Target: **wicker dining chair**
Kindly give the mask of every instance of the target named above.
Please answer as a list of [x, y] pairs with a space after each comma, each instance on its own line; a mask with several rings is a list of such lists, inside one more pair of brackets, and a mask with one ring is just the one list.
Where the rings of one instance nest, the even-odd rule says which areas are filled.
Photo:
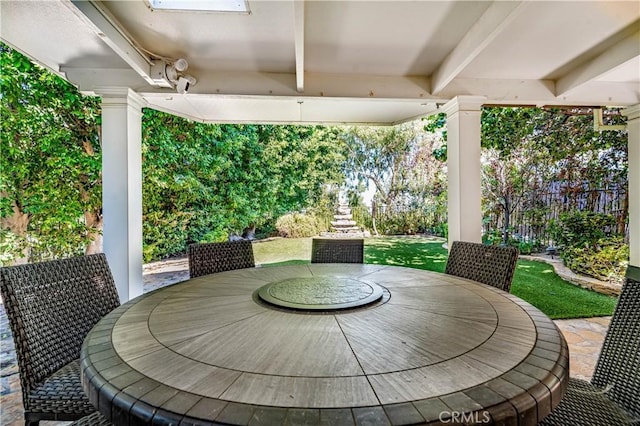
[[189, 245], [188, 249], [189, 267], [190, 277], [193, 278], [214, 273], [238, 269], [255, 267], [253, 249], [251, 241], [247, 240], [239, 240], [216, 243], [202, 243]]
[[597, 362], [591, 382], [570, 378], [567, 390], [561, 402], [539, 425], [546, 426], [589, 426], [593, 425], [604, 426], [640, 425], [640, 267], [629, 266], [627, 270], [627, 280], [623, 288], [603, 343], [602, 349]]
[[445, 273], [480, 282], [501, 289], [509, 293], [519, 252], [515, 247], [508, 247], [492, 246], [476, 243], [460, 241], [454, 241], [451, 248], [446, 266]]
[[364, 263], [364, 240], [360, 238], [341, 239], [329, 238], [314, 238], [312, 241], [312, 246], [311, 263]]
[[36, 425], [42, 420], [55, 420], [66, 421], [77, 420], [96, 411], [84, 393], [81, 385], [79, 357], [83, 340], [92, 327], [106, 314], [119, 305], [117, 290], [104, 254], [91, 255], [31, 264], [0, 268], [0, 289], [14, 340], [18, 362], [26, 425]]
[[112, 426], [112, 423], [99, 412], [96, 412], [92, 414], [84, 417], [65, 426]]

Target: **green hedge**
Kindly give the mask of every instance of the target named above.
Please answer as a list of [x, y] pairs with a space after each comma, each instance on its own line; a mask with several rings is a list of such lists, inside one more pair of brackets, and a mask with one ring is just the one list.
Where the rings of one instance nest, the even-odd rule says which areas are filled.
[[326, 230], [319, 220], [313, 214], [291, 213], [280, 217], [276, 222], [276, 227], [278, 231], [278, 235], [287, 238], [298, 238], [309, 237], [317, 235], [321, 232]]
[[562, 257], [565, 265], [575, 272], [605, 281], [622, 281], [629, 259], [629, 246], [623, 242], [622, 237], [609, 237], [598, 240], [595, 248], [590, 246], [586, 247], [567, 247], [563, 250]]
[[622, 282], [629, 259], [629, 246], [625, 244], [622, 236], [612, 234], [615, 227], [615, 218], [611, 215], [589, 212], [573, 211], [560, 216], [559, 220], [552, 224], [551, 231], [555, 241], [562, 248], [562, 258], [566, 266], [576, 273], [593, 277], [601, 280]]

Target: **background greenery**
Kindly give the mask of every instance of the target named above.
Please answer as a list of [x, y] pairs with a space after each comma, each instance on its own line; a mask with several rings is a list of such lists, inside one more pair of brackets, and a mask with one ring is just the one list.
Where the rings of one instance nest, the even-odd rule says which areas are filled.
[[555, 240], [562, 248], [562, 258], [566, 266], [574, 272], [606, 281], [620, 281], [624, 275], [629, 257], [629, 246], [625, 243], [622, 235], [617, 232], [616, 222], [614, 216], [590, 212], [571, 211], [560, 216], [559, 220], [551, 224], [550, 229]]
[[[446, 237], [446, 118], [442, 115], [393, 127], [333, 127], [311, 126], [224, 125], [198, 123], [145, 108], [142, 121], [143, 215], [144, 261], [149, 261], [183, 253], [190, 242], [222, 241], [235, 234], [306, 236], [328, 229], [341, 189], [351, 205], [357, 224], [379, 235], [429, 233]], [[549, 243], [561, 244], [565, 262], [576, 271], [605, 279], [619, 280], [629, 255], [625, 240], [628, 209], [626, 132], [593, 132], [591, 110], [575, 108], [555, 109], [486, 107], [482, 112], [483, 211], [486, 243], [517, 245], [524, 254], [545, 249]], [[100, 122], [100, 99], [83, 96], [72, 86], [6, 46], [0, 44], [0, 137], [0, 234], [1, 264], [32, 261], [100, 251], [102, 226]], [[588, 231], [589, 242], [562, 240], [569, 234], [551, 231], [568, 227], [575, 214], [599, 211], [596, 194], [609, 184], [618, 189], [607, 196], [617, 204], [600, 236]], [[554, 187], [565, 201], [554, 205], [540, 195]], [[612, 110], [604, 116], [607, 123], [624, 123], [624, 118]], [[590, 221], [576, 221], [578, 234], [591, 226]], [[371, 191], [371, 207], [366, 206], [362, 195], [368, 187]]]
[[22, 55], [0, 44], [0, 188], [0, 262], [10, 262], [14, 257], [20, 259], [42, 259], [67, 256], [78, 252], [79, 248], [91, 252], [95, 248], [92, 243], [98, 235], [102, 226], [101, 209], [101, 153], [99, 137], [100, 116], [99, 99], [82, 96], [68, 83], [31, 62]]
[[[243, 233], [247, 228], [259, 235], [275, 231], [275, 222], [281, 215], [311, 207], [332, 204], [330, 189], [344, 181], [344, 146], [335, 128], [316, 126], [218, 125], [198, 123], [149, 109], [143, 109], [142, 132], [143, 215], [144, 261], [159, 259], [184, 252], [188, 243], [226, 240], [230, 235]], [[4, 45], [0, 45], [1, 130], [0, 167], [1, 264], [34, 261], [99, 251], [101, 244], [102, 216], [100, 126], [100, 99], [83, 96], [71, 85]]]
[[315, 204], [325, 195], [327, 185], [343, 181], [342, 166], [344, 155], [340, 145], [335, 143], [337, 130], [318, 126], [216, 125], [197, 123], [153, 110], [145, 110], [143, 117], [143, 227], [145, 260], [157, 259], [184, 252], [188, 243], [224, 241], [232, 234], [241, 235], [245, 228], [257, 228], [258, 234], [273, 231], [277, 219], [285, 213], [299, 210]]

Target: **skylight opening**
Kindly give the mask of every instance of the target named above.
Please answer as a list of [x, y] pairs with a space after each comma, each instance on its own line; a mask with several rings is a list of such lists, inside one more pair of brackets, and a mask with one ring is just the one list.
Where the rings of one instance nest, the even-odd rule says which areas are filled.
[[242, 0], [147, 0], [153, 11], [154, 10], [185, 11], [218, 12], [250, 13], [248, 1]]

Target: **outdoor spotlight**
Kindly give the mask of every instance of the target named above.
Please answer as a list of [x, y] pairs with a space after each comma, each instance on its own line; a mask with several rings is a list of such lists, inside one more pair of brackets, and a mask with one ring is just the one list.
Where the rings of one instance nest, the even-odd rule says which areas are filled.
[[183, 72], [188, 69], [188, 63], [185, 58], [181, 58], [172, 63], [167, 63], [165, 66], [165, 74], [167, 78], [170, 82], [174, 84], [178, 84], [179, 78]]
[[178, 72], [182, 73], [188, 69], [188, 64], [187, 60], [183, 58], [178, 58], [173, 64], [174, 69]]
[[196, 84], [197, 80], [192, 76], [188, 75], [183, 75], [185, 76], [180, 76], [176, 85], [176, 89], [179, 94], [187, 94], [190, 87], [191, 86]]
[[154, 63], [151, 70], [151, 74], [155, 85], [159, 87], [174, 88], [179, 94], [186, 94], [191, 86], [195, 85], [197, 81], [194, 77], [184, 73], [188, 68], [188, 61], [182, 57], [172, 62], [163, 61]]

